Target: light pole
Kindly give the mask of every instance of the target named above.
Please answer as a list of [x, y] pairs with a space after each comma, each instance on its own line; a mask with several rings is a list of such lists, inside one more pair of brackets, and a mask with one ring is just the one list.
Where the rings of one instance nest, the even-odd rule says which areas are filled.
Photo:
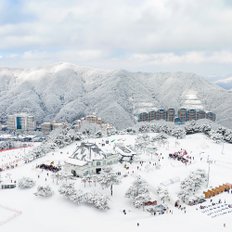
[[222, 143], [222, 148], [221, 153], [223, 156], [224, 152], [224, 140]]

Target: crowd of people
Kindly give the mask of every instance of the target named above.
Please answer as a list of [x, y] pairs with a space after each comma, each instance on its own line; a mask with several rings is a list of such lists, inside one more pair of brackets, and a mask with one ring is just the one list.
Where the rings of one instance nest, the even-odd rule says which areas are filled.
[[184, 149], [180, 149], [182, 150], [172, 153], [169, 154], [169, 158], [171, 158], [175, 160], [177, 160], [187, 165], [187, 164], [191, 164], [192, 160], [194, 160], [194, 156], [189, 156], [186, 150]]
[[232, 204], [227, 203], [225, 199], [223, 202], [220, 198], [217, 202], [215, 201], [210, 201], [210, 203], [209, 204], [201, 205], [197, 208], [196, 209], [201, 211], [202, 213], [208, 215], [206, 216], [211, 216], [211, 218], [213, 218], [224, 215], [232, 213]]
[[38, 168], [53, 172], [55, 173], [61, 170], [61, 168], [59, 167], [57, 167], [51, 164], [47, 165], [49, 164], [39, 164], [41, 165], [37, 165], [36, 168]]

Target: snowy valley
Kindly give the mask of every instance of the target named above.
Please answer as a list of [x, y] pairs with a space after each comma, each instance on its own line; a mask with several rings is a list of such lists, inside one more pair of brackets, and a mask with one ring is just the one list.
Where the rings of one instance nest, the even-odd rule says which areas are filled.
[[[225, 231], [230, 231], [232, 210], [232, 177], [231, 173], [232, 163], [231, 151], [232, 147], [232, 135], [231, 130], [226, 131], [212, 122], [202, 121], [202, 125], [192, 122], [184, 126], [174, 126], [163, 122], [156, 124], [140, 124], [136, 127], [121, 131], [117, 131], [110, 135], [101, 135], [93, 133], [88, 134], [75, 131], [71, 128], [54, 131], [44, 143], [33, 143], [28, 147], [4, 151], [0, 153], [1, 182], [0, 197], [0, 229], [4, 232], [10, 232], [15, 230], [26, 231], [45, 231], [70, 232], [76, 230], [84, 232], [91, 231], [148, 231], [152, 228], [156, 231], [210, 231], [214, 232]], [[113, 160], [106, 154], [114, 154], [118, 156], [118, 160]], [[222, 134], [226, 135], [227, 141], [223, 140]], [[188, 132], [187, 136], [183, 130]], [[71, 164], [70, 159], [74, 160]]]

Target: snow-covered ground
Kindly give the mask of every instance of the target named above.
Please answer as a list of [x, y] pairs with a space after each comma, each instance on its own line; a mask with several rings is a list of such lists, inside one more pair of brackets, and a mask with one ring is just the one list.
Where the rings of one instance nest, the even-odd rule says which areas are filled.
[[31, 151], [41, 143], [31, 143], [30, 145], [20, 148], [15, 148], [3, 150], [0, 151], [0, 169], [5, 170], [7, 167], [10, 168], [17, 165], [18, 166], [24, 164], [24, 157]]
[[[207, 159], [211, 160], [210, 171], [209, 188], [214, 187], [226, 183], [232, 183], [232, 158], [231, 154], [232, 148], [232, 144], [216, 144], [205, 136], [201, 134], [197, 134], [188, 136], [184, 139], [178, 141], [172, 137], [168, 138], [168, 143], [158, 146], [157, 155], [142, 154], [138, 159], [145, 161], [142, 165], [138, 162], [131, 164], [127, 164], [128, 169], [124, 169], [124, 164], [117, 164], [113, 166], [113, 170], [122, 172], [122, 182], [118, 185], [114, 185], [114, 193], [110, 200], [108, 211], [100, 211], [90, 206], [82, 205], [76, 205], [69, 201], [59, 194], [58, 189], [61, 182], [56, 180], [50, 172], [40, 170], [36, 168], [36, 165], [47, 162], [56, 161], [61, 163], [67, 157], [69, 157], [76, 148], [76, 143], [70, 145], [28, 164], [1, 173], [1, 179], [8, 179], [17, 180], [24, 176], [33, 177], [36, 181], [36, 186], [30, 189], [22, 190], [18, 188], [6, 190], [0, 190], [0, 232], [22, 231], [27, 232], [31, 231], [35, 232], [48, 231], [64, 232], [82, 231], [80, 232], [93, 231], [99, 231], [103, 232], [114, 231], [180, 231], [209, 231], [213, 232], [228, 231], [232, 231], [232, 213], [227, 214], [213, 218], [197, 206], [186, 206], [186, 213], [174, 207], [174, 203], [177, 198], [177, 193], [180, 189], [180, 181], [188, 176], [190, 172], [200, 168], [208, 172], [208, 166]], [[152, 193], [153, 200], [156, 200], [155, 188], [162, 183], [165, 184], [171, 196], [171, 200], [167, 207], [174, 212], [161, 215], [154, 216], [140, 209], [134, 208], [130, 200], [125, 197], [125, 193], [138, 174], [141, 175], [148, 183]], [[179, 161], [168, 158], [168, 154], [182, 149], [186, 149], [189, 155], [194, 157], [191, 164], [185, 165]], [[37, 186], [43, 184], [49, 184], [55, 192], [53, 197], [45, 199], [37, 197], [33, 194], [36, 190]], [[109, 137], [110, 145], [120, 142], [125, 144], [134, 146], [137, 135], [119, 135]], [[98, 190], [110, 195], [110, 189], [102, 190], [98, 183], [96, 186], [82, 183], [80, 178], [76, 178], [75, 183], [78, 188]], [[215, 203], [220, 199], [224, 202], [232, 204], [232, 194], [224, 193], [212, 198]], [[98, 139], [89, 139], [90, 142], [102, 143], [102, 138]], [[3, 162], [6, 155], [0, 153], [0, 162]], [[210, 205], [210, 199], [201, 205]], [[155, 168], [156, 163], [160, 163], [160, 169]], [[123, 214], [124, 208], [128, 214]], [[208, 189], [202, 189], [202, 192]], [[171, 179], [176, 181], [171, 182]]]

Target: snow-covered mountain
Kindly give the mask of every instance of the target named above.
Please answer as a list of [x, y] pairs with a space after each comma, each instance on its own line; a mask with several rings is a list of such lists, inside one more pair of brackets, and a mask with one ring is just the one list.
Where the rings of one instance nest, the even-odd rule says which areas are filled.
[[39, 122], [52, 119], [72, 121], [81, 117], [86, 114], [94, 112], [105, 120], [113, 123], [119, 128], [131, 126], [135, 123], [134, 112], [147, 107], [173, 107], [177, 108], [183, 105], [190, 92], [194, 92], [198, 101], [205, 110], [210, 110], [216, 113], [218, 122], [228, 127], [232, 128], [232, 93], [222, 89], [214, 84], [208, 82], [195, 74], [187, 73], [146, 73], [138, 72], [134, 73], [123, 70], [113, 71], [82, 67], [75, 65], [63, 63], [47, 67], [27, 70], [23, 69], [10, 69], [4, 68], [0, 69], [0, 114], [19, 112], [32, 112], [36, 117]]
[[215, 84], [216, 84], [223, 88], [227, 90], [232, 90], [232, 76], [230, 77], [228, 77], [224, 79], [216, 81]]

